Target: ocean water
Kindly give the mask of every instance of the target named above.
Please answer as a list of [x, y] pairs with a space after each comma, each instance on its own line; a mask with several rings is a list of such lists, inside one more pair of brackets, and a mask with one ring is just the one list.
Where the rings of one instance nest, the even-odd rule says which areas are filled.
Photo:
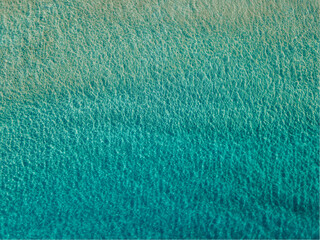
[[[1, 2], [0, 51], [0, 239], [115, 239], [128, 238], [159, 239], [245, 239], [319, 239], [319, 67], [319, 7], [315, 2], [302, 1], [299, 6], [284, 0], [273, 8], [242, 1], [238, 14], [221, 9], [237, 7], [236, 3], [217, 1], [218, 13], [211, 2], [199, 1], [197, 6], [185, 1], [95, 1], [23, 1]], [[250, 18], [250, 11], [261, 14], [261, 19]]]

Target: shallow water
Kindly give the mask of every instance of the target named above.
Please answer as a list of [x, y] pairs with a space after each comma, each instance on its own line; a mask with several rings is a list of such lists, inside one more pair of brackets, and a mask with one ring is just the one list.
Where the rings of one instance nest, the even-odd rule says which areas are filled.
[[309, 140], [297, 142], [283, 142], [270, 147], [270, 141], [252, 138], [237, 142], [217, 136], [211, 137], [187, 133], [171, 134], [140, 126], [112, 125], [102, 121], [98, 124], [99, 115], [94, 119], [78, 124], [72, 121], [81, 120], [77, 112], [69, 112], [68, 107], [55, 106], [62, 109], [50, 112], [43, 109], [18, 109], [19, 116], [2, 128], [2, 155], [1, 182], [2, 207], [1, 234], [3, 238], [181, 238], [251, 238], [270, 237], [293, 238], [316, 236], [318, 214], [317, 209], [317, 154], [312, 147], [317, 145]]
[[[0, 76], [0, 239], [33, 238], [61, 239], [80, 238], [245, 238], [250, 239], [267, 238], [298, 239], [319, 238], [319, 99], [317, 78], [319, 58], [317, 54], [319, 32], [310, 27], [314, 22], [306, 16], [307, 28], [297, 19], [295, 32], [308, 33], [294, 38], [284, 30], [291, 21], [286, 18], [278, 25], [271, 22], [268, 36], [262, 41], [263, 32], [230, 32], [233, 26], [224, 20], [210, 30], [200, 18], [188, 22], [193, 29], [167, 19], [169, 13], [160, 13], [167, 5], [154, 5], [155, 9], [144, 25], [136, 19], [132, 9], [121, 17], [111, 12], [99, 15], [94, 8], [85, 8], [85, 1], [57, 1], [53, 4], [26, 5], [0, 5], [12, 18], [2, 18]], [[275, 26], [280, 26], [279, 36], [270, 35]], [[288, 10], [287, 15], [295, 18], [296, 13]], [[249, 23], [248, 31], [254, 27], [254, 23]], [[180, 9], [178, 4], [171, 7]]]

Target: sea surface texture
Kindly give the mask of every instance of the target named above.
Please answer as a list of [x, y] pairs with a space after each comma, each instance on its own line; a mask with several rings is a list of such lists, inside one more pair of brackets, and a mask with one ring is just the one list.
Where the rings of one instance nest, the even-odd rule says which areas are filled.
[[317, 0], [38, 0], [0, 0], [0, 239], [89, 239], [158, 238], [265, 239], [319, 239], [319, 134], [320, 4]]

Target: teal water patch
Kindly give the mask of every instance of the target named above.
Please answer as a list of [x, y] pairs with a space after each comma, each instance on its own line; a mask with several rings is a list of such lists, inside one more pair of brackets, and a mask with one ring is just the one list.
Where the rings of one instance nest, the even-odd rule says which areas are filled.
[[[115, 125], [102, 121], [103, 115], [97, 114], [92, 118], [82, 121], [81, 116], [93, 116], [94, 109], [86, 109], [84, 105], [76, 111], [66, 104], [54, 106], [52, 110], [21, 107], [16, 112], [16, 117], [2, 127], [1, 160], [1, 238], [245, 238], [249, 237], [256, 238], [292, 238], [317, 236], [318, 202], [318, 177], [317, 152], [314, 148], [317, 138], [311, 134], [297, 137], [295, 141], [271, 144], [268, 140], [249, 138], [238, 142], [218, 136], [211, 137], [187, 133], [175, 135], [140, 126]], [[103, 112], [103, 103], [96, 108]]]

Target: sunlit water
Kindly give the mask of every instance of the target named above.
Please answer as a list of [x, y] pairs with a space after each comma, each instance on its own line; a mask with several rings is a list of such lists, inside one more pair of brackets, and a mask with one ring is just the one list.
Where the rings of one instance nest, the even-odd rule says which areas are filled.
[[[258, 36], [217, 34], [203, 32], [190, 38], [185, 37], [177, 25], [164, 24], [159, 33], [153, 32], [154, 28], [120, 25], [116, 28], [107, 19], [92, 26], [89, 18], [76, 21], [62, 11], [75, 11], [69, 3], [56, 8], [52, 5], [46, 5], [33, 15], [14, 15], [17, 20], [7, 19], [1, 30], [1, 50], [3, 54], [0, 65], [0, 238], [226, 238], [319, 238], [319, 123], [316, 86], [317, 66], [318, 59], [316, 37], [305, 43], [278, 43], [264, 45]], [[43, 20], [50, 28], [36, 44], [26, 37], [32, 29], [37, 30]], [[40, 12], [62, 17], [56, 22], [37, 18]], [[119, 35], [119, 26], [129, 32]], [[61, 87], [60, 82], [68, 83], [72, 85]], [[60, 29], [65, 26], [65, 32], [54, 33]]]

